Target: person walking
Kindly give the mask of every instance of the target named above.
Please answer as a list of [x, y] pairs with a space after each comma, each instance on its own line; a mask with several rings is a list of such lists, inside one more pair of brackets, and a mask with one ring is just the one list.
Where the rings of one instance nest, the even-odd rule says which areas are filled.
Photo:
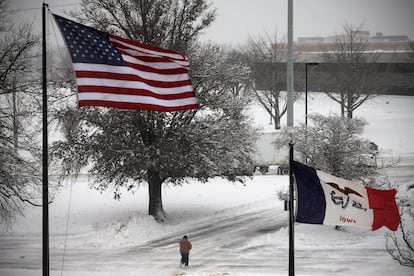
[[189, 262], [189, 253], [192, 248], [192, 244], [191, 243], [188, 239], [188, 236], [184, 235], [179, 244], [180, 248], [181, 257], [180, 266], [183, 266], [187, 267]]

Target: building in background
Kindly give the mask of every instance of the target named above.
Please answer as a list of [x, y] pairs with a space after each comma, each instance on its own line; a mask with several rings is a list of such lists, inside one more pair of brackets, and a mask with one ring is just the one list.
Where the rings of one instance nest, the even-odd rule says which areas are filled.
[[[367, 39], [367, 44], [365, 48], [364, 55], [375, 57], [375, 62], [364, 64], [365, 68], [374, 73], [366, 80], [374, 83], [376, 88], [366, 92], [371, 93], [389, 95], [405, 95], [414, 96], [414, 41], [412, 41], [405, 35], [385, 35], [382, 33], [377, 33], [373, 36], [367, 31], [360, 31], [354, 33]], [[322, 55], [327, 51], [329, 44], [334, 37], [330, 37], [299, 37], [293, 46], [294, 54], [294, 82], [295, 84], [294, 89], [298, 92], [305, 91], [305, 72], [306, 64], [318, 64], [308, 70], [308, 79], [307, 87], [309, 91], [335, 91], [334, 75], [338, 72], [341, 65], [333, 63], [326, 62]], [[286, 62], [281, 62], [276, 64], [272, 64], [258, 61], [255, 67], [254, 73], [256, 86], [265, 90], [268, 85], [268, 80], [263, 79], [263, 70], [270, 70], [283, 73], [286, 69]], [[367, 60], [373, 60], [368, 57]]]

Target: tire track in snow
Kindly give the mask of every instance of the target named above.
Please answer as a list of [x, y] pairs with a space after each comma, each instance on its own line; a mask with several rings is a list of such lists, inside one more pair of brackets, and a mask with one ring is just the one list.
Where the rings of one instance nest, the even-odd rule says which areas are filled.
[[[198, 225], [189, 226], [178, 233], [154, 240], [142, 246], [135, 247], [130, 249], [128, 253], [140, 255], [147, 259], [151, 259], [155, 261], [160, 270], [164, 265], [165, 272], [171, 267], [171, 263], [175, 264], [179, 262], [178, 242], [183, 234], [188, 234], [193, 245], [193, 248], [190, 254], [190, 269], [194, 269], [198, 272], [227, 271], [237, 271], [241, 272], [245, 270], [262, 272], [272, 270], [277, 262], [278, 256], [275, 255], [274, 248], [266, 248], [262, 245], [248, 244], [253, 240], [263, 235], [277, 231], [287, 226], [287, 212], [282, 211], [274, 199], [274, 203], [264, 203], [263, 207], [258, 204], [242, 207], [238, 212], [234, 210], [230, 210], [228, 215], [225, 211], [212, 217], [207, 218]], [[286, 250], [280, 250], [281, 256], [286, 256]], [[263, 253], [261, 254], [250, 254], [259, 250]], [[166, 259], [161, 259], [160, 256], [173, 256]]]
[[[240, 237], [252, 237], [276, 231], [282, 227], [287, 226], [287, 213], [283, 211], [275, 204], [264, 203], [265, 207], [255, 207], [243, 206], [240, 211], [231, 210], [229, 214], [225, 211], [210, 217], [196, 225], [186, 227], [167, 236], [149, 242], [131, 249], [131, 251], [149, 250], [153, 248], [167, 247], [172, 245], [177, 246], [178, 241], [184, 234], [188, 234], [192, 242], [203, 244], [204, 241], [213, 240], [223, 240], [226, 238], [230, 240], [235, 240], [235, 234]], [[257, 203], [253, 205], [259, 205]]]
[[[178, 242], [184, 232], [189, 235], [194, 247], [190, 255], [190, 269], [198, 271], [224, 271], [229, 270], [243, 271], [245, 267], [262, 269], [267, 266], [266, 256], [259, 259], [244, 259], [240, 263], [240, 257], [250, 250], [255, 250], [255, 245], [247, 248], [246, 244], [253, 239], [261, 235], [279, 230], [287, 224], [287, 213], [281, 210], [276, 199], [271, 199], [275, 202], [263, 202], [226, 210], [208, 217], [197, 224], [190, 225], [177, 232], [137, 247], [111, 249], [99, 248], [67, 248], [65, 256], [65, 270], [69, 276], [71, 271], [92, 271], [109, 272], [115, 267], [119, 267], [119, 272], [122, 272], [122, 267], [135, 270], [138, 275], [172, 275], [177, 268], [179, 259]], [[41, 270], [41, 243], [35, 238], [20, 238], [14, 239], [0, 238], [0, 268], [37, 270]], [[50, 269], [60, 271], [62, 258], [62, 249], [50, 248]]]

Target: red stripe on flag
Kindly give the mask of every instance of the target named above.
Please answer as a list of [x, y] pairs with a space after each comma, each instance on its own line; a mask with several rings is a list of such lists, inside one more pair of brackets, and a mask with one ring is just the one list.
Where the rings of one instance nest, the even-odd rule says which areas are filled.
[[136, 64], [129, 62], [125, 61], [125, 66], [129, 67], [142, 71], [161, 74], [167, 75], [182, 74], [188, 74], [188, 69], [184, 68], [172, 68], [168, 69], [166, 68], [162, 69], [158, 69], [153, 67], [144, 65]]
[[186, 105], [169, 107], [165, 106], [138, 103], [126, 102], [101, 101], [97, 100], [79, 100], [79, 107], [86, 106], [96, 106], [116, 108], [125, 109], [130, 109], [149, 110], [154, 111], [165, 112], [182, 111], [192, 109], [197, 109], [199, 106], [199, 104]]
[[145, 55], [133, 55], [129, 53], [121, 48], [123, 46], [118, 46], [118, 44], [116, 43], [112, 43], [115, 44], [117, 46], [123, 55], [127, 55], [135, 58], [144, 62], [151, 63], [163, 63], [174, 62], [174, 59], [172, 59], [168, 57], [159, 56]]
[[192, 98], [194, 95], [192, 91], [182, 93], [172, 94], [156, 94], [151, 91], [142, 89], [124, 88], [115, 87], [93, 86], [88, 86], [84, 85], [82, 86], [78, 86], [78, 93], [87, 92], [94, 92], [99, 91], [100, 93], [121, 94], [141, 96], [147, 96], [159, 99], [166, 100], [174, 100], [186, 98]]
[[396, 231], [400, 223], [400, 217], [398, 208], [395, 200], [395, 196], [397, 191], [395, 189], [389, 190], [379, 190], [367, 187], [366, 186], [370, 208], [373, 209], [374, 215], [374, 219], [372, 227], [372, 230], [376, 230], [384, 226], [388, 228], [393, 231]]
[[109, 72], [101, 72], [81, 71], [76, 71], [75, 74], [77, 78], [94, 78], [111, 79], [116, 80], [137, 81], [142, 82], [155, 87], [166, 88], [171, 88], [184, 86], [191, 85], [190, 80], [176, 81], [173, 82], [169, 81], [170, 82], [151, 80], [145, 79], [133, 74], [124, 74]]
[[141, 42], [131, 40], [121, 37], [111, 34], [109, 34], [110, 37], [128, 44], [133, 45], [138, 47], [143, 48], [147, 50], [158, 52], [161, 54], [167, 54], [178, 55], [182, 57], [182, 60], [186, 60], [185, 56], [172, 50], [167, 49], [163, 48], [156, 47], [151, 45], [140, 43]]

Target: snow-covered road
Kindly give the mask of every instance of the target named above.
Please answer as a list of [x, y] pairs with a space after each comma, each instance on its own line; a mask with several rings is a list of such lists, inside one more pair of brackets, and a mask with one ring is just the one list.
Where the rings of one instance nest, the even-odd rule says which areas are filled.
[[[185, 229], [185, 231], [173, 236], [154, 241], [148, 244], [146, 248], [152, 253], [157, 254], [157, 250], [167, 251], [171, 253], [167, 256], [174, 256], [172, 260], [168, 260], [163, 270], [164, 273], [178, 264], [178, 240], [184, 234], [188, 234], [193, 244], [193, 249], [190, 255], [190, 269], [196, 269], [200, 272], [218, 272], [222, 271], [243, 272], [268, 272], [273, 270], [272, 266], [276, 264], [276, 257], [273, 251], [271, 254], [261, 254], [259, 260], [256, 255], [258, 250], [266, 253], [266, 248], [259, 248], [256, 244], [248, 245], [259, 236], [268, 233], [274, 233], [287, 225], [287, 213], [280, 209], [280, 204], [276, 205], [271, 202], [265, 202], [263, 208], [256, 206], [253, 208], [245, 208], [236, 215], [230, 217], [225, 214], [220, 214], [199, 225]], [[153, 271], [154, 275], [168, 275], [154, 271]], [[141, 253], [142, 247], [136, 248], [131, 251], [137, 250]], [[154, 260], [159, 263], [155, 255]], [[149, 253], [144, 251], [144, 254]]]
[[[119, 248], [67, 248], [62, 274], [62, 249], [51, 248], [51, 275], [97, 275], [157, 275], [161, 276], [172, 275], [287, 275], [288, 260], [287, 214], [278, 200], [268, 200], [264, 202], [249, 204], [240, 208], [228, 210], [197, 220], [195, 224], [182, 228], [177, 232], [168, 232], [165, 236], [142, 245]], [[372, 240], [370, 232], [335, 231], [330, 227], [296, 224], [296, 275], [391, 275], [398, 265], [390, 266], [388, 271], [384, 271], [383, 262], [390, 262], [390, 257], [385, 251], [383, 241], [376, 246]], [[22, 275], [34, 275], [33, 273], [21, 274], [22, 271], [41, 271], [41, 237], [9, 238], [0, 237], [0, 272], [11, 273], [1, 276]], [[193, 248], [190, 255], [190, 268], [179, 268], [178, 240], [185, 234], [189, 235]], [[403, 269], [400, 275], [409, 275], [409, 271], [405, 274]], [[312, 237], [304, 234], [312, 232]]]
[[[67, 190], [62, 191], [62, 197], [56, 199], [52, 209], [53, 230], [50, 239], [50, 260], [51, 276], [146, 276], [195, 275], [199, 276], [244, 275], [288, 275], [288, 246], [287, 213], [283, 209], [283, 204], [276, 196], [277, 192], [286, 189], [288, 176], [256, 176], [245, 185], [232, 185], [217, 179], [209, 184], [194, 183], [181, 187], [167, 188], [165, 200], [171, 215], [175, 220], [159, 225], [137, 211], [135, 203], [147, 193], [142, 191], [120, 202], [113, 202], [110, 196], [106, 199], [105, 195], [96, 195], [81, 182], [74, 187], [77, 200], [73, 207], [71, 228], [63, 263], [64, 226], [56, 225], [65, 221], [63, 203], [68, 196]], [[380, 276], [390, 275], [413, 276], [413, 270], [399, 265], [386, 251], [384, 235], [388, 231], [383, 228], [374, 232], [351, 228], [339, 232], [328, 226], [295, 224], [295, 261], [296, 275], [328, 275], [343, 276], [347, 275]], [[3, 233], [0, 237], [0, 276], [24, 276], [41, 275], [42, 265], [42, 233], [31, 231], [41, 218], [37, 214], [40, 210], [33, 209], [26, 220], [22, 220], [16, 233]], [[413, 200], [404, 187], [413, 183], [414, 163], [404, 157], [399, 166], [386, 169], [390, 182], [397, 181], [401, 187], [399, 195]], [[178, 240], [184, 235], [188, 235], [194, 247], [190, 255], [190, 267], [186, 269], [179, 268]], [[110, 216], [113, 211], [119, 212], [116, 220]], [[100, 215], [110, 220], [104, 222]], [[135, 211], [128, 214], [130, 208]]]
[[[260, 271], [264, 270], [271, 271], [271, 266], [266, 260], [275, 264], [277, 256], [262, 255], [261, 260], [249, 259], [249, 252], [257, 250], [256, 246], [246, 246], [249, 241], [261, 234], [274, 232], [287, 225], [286, 212], [280, 209], [280, 202], [265, 202], [262, 207], [258, 206], [241, 208], [238, 214], [234, 215], [235, 210], [231, 210], [231, 216], [225, 212], [219, 213], [200, 222], [196, 225], [190, 225], [178, 233], [174, 233], [140, 246], [114, 249], [90, 248], [67, 248], [65, 253], [64, 266], [64, 271], [78, 271], [95, 270], [105, 272], [115, 267], [119, 267], [119, 272], [128, 267], [127, 271], [134, 270], [139, 275], [171, 275], [177, 270], [179, 261], [178, 242], [182, 235], [188, 234], [193, 244], [193, 248], [190, 258], [190, 267], [187, 271], [195, 269], [203, 271], [229, 270], [243, 272], [247, 269]], [[0, 237], [0, 268], [37, 270], [41, 264], [41, 237], [24, 238], [12, 237]], [[62, 249], [50, 248], [50, 262], [51, 270], [61, 270], [62, 264]], [[271, 262], [269, 258], [275, 259]]]

